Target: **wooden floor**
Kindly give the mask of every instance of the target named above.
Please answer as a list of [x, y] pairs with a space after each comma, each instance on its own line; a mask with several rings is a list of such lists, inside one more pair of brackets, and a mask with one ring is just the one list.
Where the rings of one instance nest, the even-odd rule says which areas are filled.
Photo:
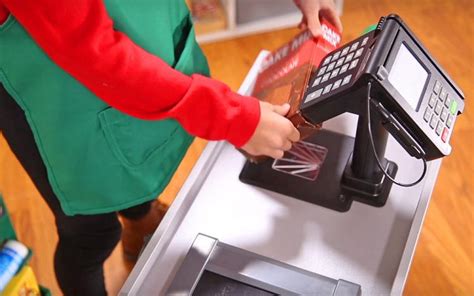
[[[388, 0], [346, 0], [342, 19], [344, 26], [344, 40], [348, 41], [354, 38], [368, 25], [377, 21], [379, 16], [394, 12], [402, 16], [442, 66], [446, 69], [465, 92], [467, 109], [457, 123], [452, 141], [453, 154], [444, 160], [416, 252], [405, 290], [405, 295], [474, 295], [473, 255], [474, 237], [473, 224], [474, 169], [472, 151], [474, 135], [474, 115], [471, 100], [474, 96], [474, 25], [474, 9], [472, 0], [447, 1], [443, 0], [392, 1]], [[41, 283], [50, 288], [56, 295], [60, 295], [53, 273], [52, 258], [54, 247], [57, 240], [52, 216], [2, 138], [0, 138], [0, 191], [5, 197], [20, 239], [35, 251], [31, 264]], [[260, 49], [274, 49], [297, 33], [295, 28], [206, 45], [204, 50], [209, 59], [213, 76], [229, 84], [233, 89], [237, 89]], [[107, 286], [111, 295], [117, 294], [131, 267], [122, 260], [120, 245], [106, 263]], [[199, 139], [192, 147], [170, 186], [162, 196], [170, 203], [206, 143]]]

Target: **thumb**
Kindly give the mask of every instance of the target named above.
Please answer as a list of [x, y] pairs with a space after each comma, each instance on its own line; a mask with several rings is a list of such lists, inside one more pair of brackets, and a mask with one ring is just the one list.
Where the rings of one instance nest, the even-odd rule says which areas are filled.
[[286, 103], [282, 105], [273, 105], [273, 111], [279, 114], [280, 115], [284, 116], [288, 113], [290, 109], [290, 105], [287, 103]]
[[309, 14], [307, 17], [307, 24], [309, 29], [314, 37], [317, 37], [321, 35], [322, 33], [318, 12], [312, 12], [310, 16]]

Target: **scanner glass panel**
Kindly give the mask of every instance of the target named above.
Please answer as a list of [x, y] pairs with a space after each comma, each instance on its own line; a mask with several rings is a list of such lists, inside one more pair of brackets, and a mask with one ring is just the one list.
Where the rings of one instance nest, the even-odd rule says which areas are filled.
[[402, 43], [397, 54], [393, 65], [389, 73], [388, 80], [409, 104], [416, 111], [425, 85], [429, 74], [413, 55], [407, 47]]
[[192, 295], [195, 296], [223, 295], [232, 296], [248, 295], [261, 296], [273, 296], [277, 294], [260, 289], [221, 275], [205, 270], [198, 283]]

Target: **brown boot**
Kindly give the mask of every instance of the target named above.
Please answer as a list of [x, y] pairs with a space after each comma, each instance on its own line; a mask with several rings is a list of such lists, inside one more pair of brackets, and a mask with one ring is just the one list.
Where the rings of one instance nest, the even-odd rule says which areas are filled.
[[165, 214], [168, 208], [168, 206], [157, 200], [152, 202], [150, 211], [143, 217], [136, 220], [128, 219], [122, 216], [121, 217], [123, 228], [121, 239], [122, 243], [124, 257], [129, 261], [135, 262], [138, 258], [145, 241], [145, 238], [151, 236], [158, 226]]

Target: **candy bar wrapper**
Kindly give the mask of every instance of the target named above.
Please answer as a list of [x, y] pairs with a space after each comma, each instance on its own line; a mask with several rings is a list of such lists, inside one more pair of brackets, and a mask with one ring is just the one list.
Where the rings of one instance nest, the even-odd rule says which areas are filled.
[[[313, 38], [309, 30], [302, 31], [290, 41], [268, 55], [262, 63], [262, 67], [257, 77], [253, 91], [251, 95], [262, 101], [277, 105], [289, 103], [291, 108], [286, 117], [290, 120], [299, 131], [301, 135], [302, 140], [314, 134], [321, 129], [322, 124], [315, 124], [308, 121], [302, 116], [299, 107], [304, 96], [312, 71], [316, 69], [324, 56], [328, 53], [336, 49], [341, 40], [341, 34], [330, 24], [325, 19], [321, 21], [323, 35], [317, 38]], [[259, 162], [264, 160], [268, 157], [262, 156], [254, 156], [240, 150], [251, 162]]]

